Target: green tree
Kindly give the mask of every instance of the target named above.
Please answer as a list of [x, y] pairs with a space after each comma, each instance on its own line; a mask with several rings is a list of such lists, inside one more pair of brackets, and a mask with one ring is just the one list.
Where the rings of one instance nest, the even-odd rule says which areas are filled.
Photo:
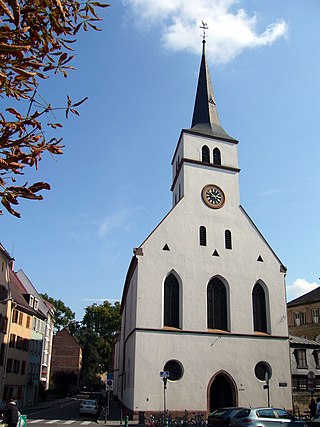
[[1, 203], [10, 214], [20, 218], [20, 214], [12, 207], [18, 204], [20, 198], [35, 200], [41, 200], [43, 195], [37, 194], [42, 190], [50, 190], [50, 184], [43, 182], [37, 182], [30, 185], [24, 181], [17, 184], [17, 178], [23, 174], [26, 166], [37, 169], [42, 156], [46, 152], [52, 155], [60, 155], [63, 151], [62, 138], [50, 137], [53, 131], [62, 127], [61, 123], [57, 123], [53, 111], [61, 108], [67, 117], [71, 114], [80, 115], [76, 109], [85, 99], [75, 103], [67, 96], [66, 106], [59, 108], [55, 108], [41, 97], [40, 82], [53, 75], [60, 74], [67, 78], [69, 69], [75, 69], [70, 65], [74, 56], [72, 47], [79, 29], [86, 31], [90, 28], [97, 30], [96, 22], [101, 20], [96, 11], [96, 7], [107, 7], [108, 5], [89, 0], [81, 2], [76, 0], [0, 0], [0, 98], [7, 98], [6, 109], [0, 110], [0, 193]]
[[76, 333], [76, 335], [83, 348], [83, 375], [91, 385], [95, 382], [99, 373], [105, 372], [111, 368], [112, 362], [112, 343], [116, 335], [120, 329], [120, 305], [118, 301], [112, 304], [108, 301], [104, 301], [101, 305], [94, 304], [89, 306], [85, 309], [85, 314], [81, 323], [81, 326]]
[[48, 296], [45, 292], [44, 294], [40, 294], [42, 298], [49, 302], [54, 306], [55, 310], [55, 330], [62, 330], [65, 326], [69, 328], [72, 334], [77, 330], [75, 318], [75, 313], [67, 306], [65, 304], [62, 300], [58, 299], [58, 300]]

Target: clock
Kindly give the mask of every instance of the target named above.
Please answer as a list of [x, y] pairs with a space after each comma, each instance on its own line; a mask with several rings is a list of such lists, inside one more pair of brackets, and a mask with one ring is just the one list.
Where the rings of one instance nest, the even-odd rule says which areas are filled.
[[201, 194], [203, 200], [208, 207], [216, 209], [220, 208], [224, 205], [225, 201], [225, 196], [223, 192], [218, 186], [211, 184], [209, 184], [204, 187]]

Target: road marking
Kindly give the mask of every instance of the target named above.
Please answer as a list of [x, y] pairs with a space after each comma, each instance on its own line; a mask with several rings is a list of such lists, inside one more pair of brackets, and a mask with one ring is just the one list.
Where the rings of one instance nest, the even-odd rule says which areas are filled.
[[27, 419], [27, 423], [29, 424], [42, 422], [46, 420], [43, 419], [37, 419], [33, 420]]
[[55, 424], [59, 422], [61, 420], [57, 419], [55, 420], [51, 420], [46, 422], [46, 424]]
[[65, 424], [71, 424], [75, 422], [75, 420], [69, 420], [65, 422], [63, 423]]
[[81, 422], [80, 425], [87, 425], [91, 424], [92, 421], [83, 421], [85, 422]]

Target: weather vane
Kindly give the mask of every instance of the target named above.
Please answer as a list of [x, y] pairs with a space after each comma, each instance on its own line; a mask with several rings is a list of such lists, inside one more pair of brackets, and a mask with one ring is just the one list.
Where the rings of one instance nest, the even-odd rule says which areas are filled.
[[206, 34], [206, 30], [208, 30], [207, 22], [206, 24], [202, 19], [202, 25], [198, 28], [201, 28], [203, 31], [202, 37], [204, 42], [205, 42]]

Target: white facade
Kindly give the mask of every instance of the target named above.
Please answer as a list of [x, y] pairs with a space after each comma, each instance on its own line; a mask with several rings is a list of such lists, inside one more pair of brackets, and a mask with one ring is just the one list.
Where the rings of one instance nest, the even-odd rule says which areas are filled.
[[[201, 132], [196, 126], [181, 133], [172, 163], [172, 178], [173, 208], [136, 251], [128, 271], [122, 299], [122, 321], [121, 334], [115, 346], [114, 392], [129, 411], [136, 414], [140, 411], [157, 412], [167, 409], [172, 413], [188, 411], [206, 413], [220, 406], [264, 406], [268, 404], [292, 409], [290, 363], [286, 309], [285, 280], [285, 268], [241, 206], [239, 193], [237, 141], [227, 136], [222, 138], [214, 132]], [[225, 292], [222, 317], [226, 319], [223, 328], [211, 326], [209, 319], [209, 281], [218, 278]], [[178, 323], [172, 327], [166, 318], [165, 281], [170, 275], [178, 282]], [[266, 327], [260, 329], [254, 324], [253, 290], [256, 284], [264, 295], [263, 313]], [[207, 205], [203, 200], [202, 189], [209, 184], [217, 186], [224, 192], [225, 201], [220, 207]], [[180, 367], [179, 379], [170, 376], [165, 394], [160, 372], [165, 370], [169, 360]], [[258, 366], [266, 368], [270, 376], [269, 397]], [[219, 149], [222, 164], [212, 164], [213, 149]], [[210, 152], [210, 161], [203, 161], [203, 146]], [[200, 243], [200, 226], [205, 230], [205, 242]], [[231, 235], [231, 245], [226, 245], [225, 230]], [[220, 310], [215, 296], [213, 312]], [[208, 122], [212, 128], [221, 124], [217, 121], [212, 123]], [[209, 85], [207, 97], [214, 95]], [[198, 90], [202, 79], [200, 71]]]

